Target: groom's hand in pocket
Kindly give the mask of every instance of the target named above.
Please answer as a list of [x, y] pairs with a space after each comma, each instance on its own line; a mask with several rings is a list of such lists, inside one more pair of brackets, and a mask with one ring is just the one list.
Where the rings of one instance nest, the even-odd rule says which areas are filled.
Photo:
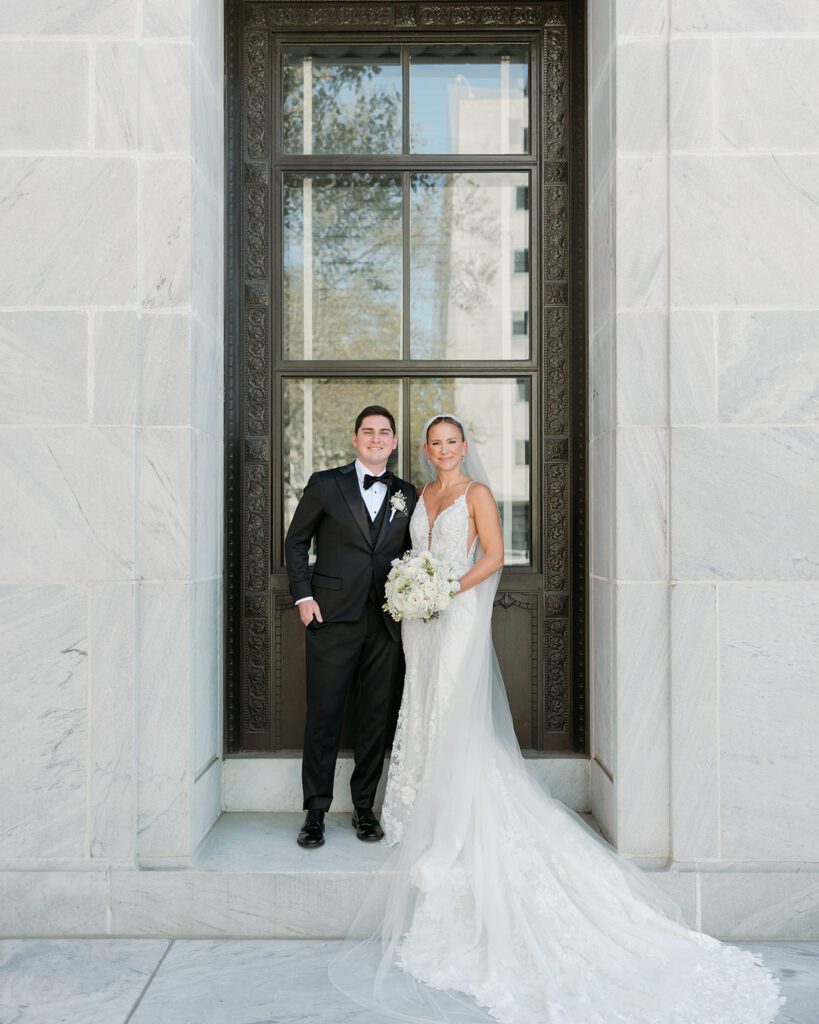
[[302, 624], [306, 627], [310, 625], [314, 618], [321, 624], [323, 620], [318, 603], [311, 599], [299, 603], [298, 608]]

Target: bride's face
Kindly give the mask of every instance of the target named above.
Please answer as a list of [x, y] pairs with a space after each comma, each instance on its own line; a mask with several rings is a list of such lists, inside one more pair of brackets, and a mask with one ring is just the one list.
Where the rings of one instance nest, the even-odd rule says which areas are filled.
[[457, 425], [446, 423], [440, 423], [434, 425], [429, 429], [424, 449], [428, 458], [436, 469], [440, 472], [447, 472], [459, 468], [462, 457], [466, 454], [467, 446]]

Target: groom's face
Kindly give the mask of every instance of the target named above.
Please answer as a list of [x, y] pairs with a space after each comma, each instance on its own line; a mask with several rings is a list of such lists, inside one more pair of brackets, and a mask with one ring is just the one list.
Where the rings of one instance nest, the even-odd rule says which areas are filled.
[[364, 465], [380, 470], [385, 467], [391, 453], [396, 449], [398, 442], [397, 436], [393, 431], [387, 418], [382, 416], [375, 415], [364, 417], [357, 432], [353, 434], [352, 442], [359, 458]]

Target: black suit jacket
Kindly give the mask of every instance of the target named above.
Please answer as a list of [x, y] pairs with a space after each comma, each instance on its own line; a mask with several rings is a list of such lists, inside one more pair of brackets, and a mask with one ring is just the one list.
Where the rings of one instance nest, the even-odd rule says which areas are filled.
[[[354, 462], [345, 466], [313, 473], [308, 481], [285, 538], [285, 558], [291, 593], [295, 601], [311, 595], [318, 601], [324, 622], [347, 622], [360, 620], [373, 581], [382, 596], [392, 560], [410, 548], [409, 520], [417, 500], [417, 493], [413, 485], [394, 476], [385, 499], [386, 507], [379, 535], [373, 545], [370, 538], [370, 518], [360, 492]], [[390, 497], [402, 491], [406, 501], [406, 512], [396, 512], [391, 519]], [[311, 575], [308, 560], [312, 538], [316, 537], [317, 559]], [[388, 628], [395, 639], [400, 635], [399, 626], [385, 613]]]

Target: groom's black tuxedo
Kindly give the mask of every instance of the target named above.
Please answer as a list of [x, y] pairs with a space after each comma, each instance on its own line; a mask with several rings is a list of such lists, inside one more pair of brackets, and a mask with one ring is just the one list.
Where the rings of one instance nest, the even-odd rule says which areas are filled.
[[[309, 480], [285, 538], [285, 558], [293, 599], [313, 596], [321, 611], [323, 624], [315, 620], [307, 627], [307, 713], [302, 771], [305, 809], [329, 809], [333, 794], [333, 780], [347, 692], [351, 683], [358, 678], [355, 768], [350, 786], [355, 807], [371, 807], [381, 772], [395, 698], [403, 668], [399, 626], [382, 609], [385, 582], [392, 561], [410, 547], [408, 524], [418, 496], [412, 484], [393, 476], [376, 519], [371, 520], [360, 491], [354, 462], [346, 466], [314, 473]], [[317, 559], [311, 574], [308, 557], [312, 539], [316, 539]]]

